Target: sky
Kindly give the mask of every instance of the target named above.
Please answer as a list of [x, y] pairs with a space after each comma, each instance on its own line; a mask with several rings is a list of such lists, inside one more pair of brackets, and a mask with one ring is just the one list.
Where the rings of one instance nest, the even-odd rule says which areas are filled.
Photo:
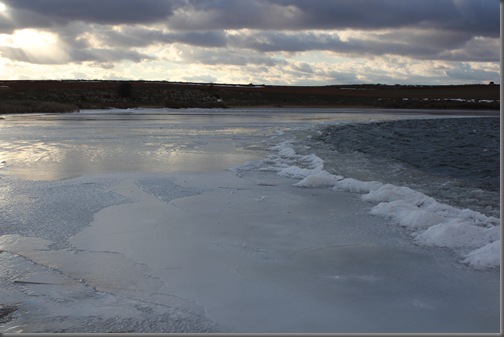
[[0, 0], [0, 80], [30, 79], [151, 80], [247, 84], [289, 85], [376, 84], [464, 84], [500, 82], [500, 7], [498, 0]]

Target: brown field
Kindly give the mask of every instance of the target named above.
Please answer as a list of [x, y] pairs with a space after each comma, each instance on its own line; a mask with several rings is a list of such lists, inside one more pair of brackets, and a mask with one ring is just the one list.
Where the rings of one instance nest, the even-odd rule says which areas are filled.
[[99, 81], [65, 80], [63, 81], [0, 81], [0, 113], [73, 111], [77, 109], [147, 107], [185, 108], [191, 107], [212, 108], [252, 107], [348, 107], [371, 108], [432, 109], [465, 109], [498, 110], [500, 106], [499, 95], [500, 85], [461, 85], [439, 86], [369, 85], [298, 86], [241, 85], [231, 84], [195, 83], [186, 83], [159, 81]]

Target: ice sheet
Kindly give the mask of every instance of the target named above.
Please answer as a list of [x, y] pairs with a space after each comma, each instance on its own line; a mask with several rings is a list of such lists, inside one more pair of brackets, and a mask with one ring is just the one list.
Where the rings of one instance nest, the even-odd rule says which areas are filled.
[[[497, 332], [499, 328], [499, 273], [492, 258], [500, 247], [497, 240], [483, 246], [485, 239], [496, 240], [495, 226], [481, 215], [444, 206], [414, 191], [327, 173], [322, 159], [312, 154], [297, 154], [290, 136], [320, 123], [410, 117], [397, 114], [285, 113], [220, 111], [208, 114], [193, 110], [165, 115], [129, 112], [71, 114], [47, 119], [30, 117], [7, 119], [1, 123], [3, 144], [11, 144], [1, 152], [7, 164], [0, 169], [2, 217], [0, 240], [0, 304], [16, 307], [0, 326], [2, 332], [424, 332]], [[419, 245], [421, 237], [411, 238], [411, 232], [428, 233], [440, 220], [456, 216], [485, 231], [480, 242], [453, 252], [442, 247]], [[30, 173], [38, 171], [44, 172], [30, 180]]]
[[[209, 319], [219, 323], [219, 331], [248, 332], [352, 332], [403, 332], [478, 331], [492, 326], [492, 315], [472, 308], [490, 305], [487, 289], [475, 284], [474, 272], [455, 267], [452, 255], [405, 245], [403, 233], [390, 230], [384, 221], [362, 213], [365, 203], [346, 193], [322, 189], [302, 189], [292, 186], [292, 180], [284, 177], [275, 178], [274, 173], [250, 173], [240, 177], [223, 172], [217, 174], [201, 176], [202, 182], [189, 176], [180, 177], [178, 181], [184, 187], [205, 186], [207, 192], [163, 203], [126, 182], [121, 191], [137, 202], [126, 205], [111, 206], [97, 213], [91, 226], [71, 239], [72, 246], [84, 251], [113, 251], [149, 267], [149, 274], [165, 283], [156, 293], [171, 294], [201, 305]], [[489, 302], [482, 304], [482, 298]], [[495, 297], [494, 309], [498, 302]]]

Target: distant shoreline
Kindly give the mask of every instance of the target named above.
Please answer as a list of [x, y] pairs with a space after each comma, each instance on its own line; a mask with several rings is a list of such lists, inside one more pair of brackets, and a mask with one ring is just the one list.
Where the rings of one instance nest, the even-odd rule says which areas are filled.
[[500, 110], [500, 85], [493, 84], [485, 85], [479, 84], [432, 86], [371, 84], [353, 85], [309, 86], [284, 86], [199, 83], [188, 83], [157, 81], [100, 81], [66, 80], [57, 81], [45, 80], [31, 81], [22, 80], [18, 81], [0, 81], [0, 114], [40, 112], [73, 112], [86, 109], [129, 108], [209, 108], [303, 108], [416, 109]]

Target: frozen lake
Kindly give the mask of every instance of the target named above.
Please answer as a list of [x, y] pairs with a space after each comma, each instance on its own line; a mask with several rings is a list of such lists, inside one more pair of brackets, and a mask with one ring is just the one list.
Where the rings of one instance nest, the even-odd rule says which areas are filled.
[[[185, 110], [102, 110], [68, 114], [6, 115], [0, 121], [0, 306], [0, 332], [324, 332], [328, 333], [415, 332], [500, 332], [499, 291], [500, 219], [468, 209], [462, 210], [441, 204], [417, 191], [380, 182], [364, 183], [326, 172], [323, 163], [332, 159], [317, 156], [309, 143], [298, 140], [308, 138], [323, 126], [346, 123], [447, 117], [422, 111], [299, 109], [242, 109], [208, 110], [189, 109]], [[469, 239], [463, 233], [474, 233]]]

